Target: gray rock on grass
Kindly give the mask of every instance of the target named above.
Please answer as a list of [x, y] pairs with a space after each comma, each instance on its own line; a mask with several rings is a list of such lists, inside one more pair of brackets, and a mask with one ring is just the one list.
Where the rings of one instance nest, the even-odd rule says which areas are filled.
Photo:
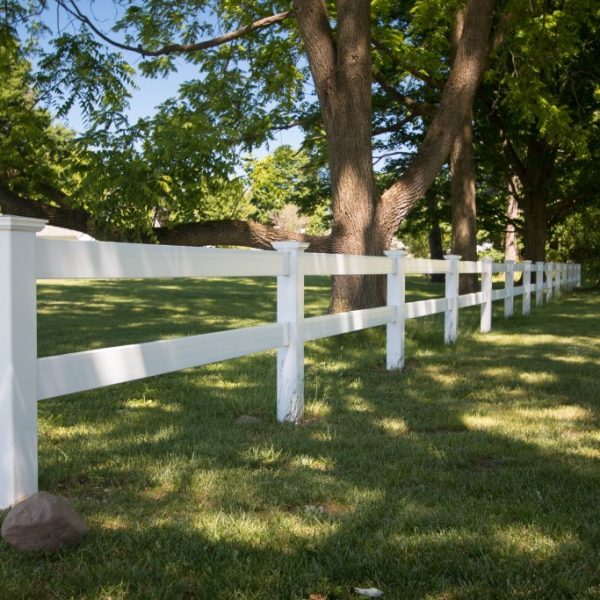
[[261, 423], [261, 419], [257, 417], [249, 415], [243, 415], [239, 417], [235, 420], [236, 425], [237, 424], [245, 425], [252, 424], [257, 424]]
[[3, 521], [1, 529], [1, 534], [5, 541], [22, 551], [55, 551], [66, 545], [73, 545], [79, 543], [88, 530], [85, 522], [65, 498], [53, 495], [42, 491], [28, 497], [14, 506]]

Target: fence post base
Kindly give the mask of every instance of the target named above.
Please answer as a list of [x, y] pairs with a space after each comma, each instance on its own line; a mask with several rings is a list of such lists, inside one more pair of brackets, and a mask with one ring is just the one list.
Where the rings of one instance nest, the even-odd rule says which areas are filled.
[[444, 323], [444, 338], [446, 345], [455, 342], [457, 338], [458, 324], [458, 310], [459, 282], [459, 265], [460, 255], [444, 255], [444, 258], [449, 262], [448, 266], [449, 270], [445, 278], [445, 289], [446, 307]]
[[42, 229], [47, 221], [13, 216], [0, 216], [0, 509], [6, 508], [37, 491], [38, 481], [37, 414], [37, 336], [36, 313], [36, 232]]
[[384, 253], [393, 260], [393, 272], [387, 276], [387, 304], [393, 311], [393, 318], [388, 322], [386, 332], [386, 361], [388, 370], [403, 369], [405, 357], [404, 353], [405, 343], [405, 317], [404, 313], [405, 297], [405, 265], [404, 263], [407, 252], [399, 250], [391, 250]]
[[288, 274], [277, 276], [277, 322], [287, 324], [289, 328], [289, 342], [287, 346], [277, 350], [277, 419], [281, 422], [297, 422], [302, 418], [304, 410], [304, 345], [303, 332], [304, 310], [304, 272], [302, 260], [302, 254], [309, 244], [291, 241], [273, 243], [273, 247], [278, 251], [286, 254], [288, 261]]
[[481, 290], [483, 294], [483, 299], [480, 311], [480, 331], [483, 333], [489, 333], [492, 329], [492, 269], [493, 261], [489, 258], [485, 258], [480, 262], [482, 263], [481, 284]]
[[526, 260], [522, 262], [524, 266], [523, 277], [523, 289], [522, 312], [523, 315], [529, 315], [531, 307], [531, 275], [532, 261]]
[[514, 311], [514, 260], [506, 260], [505, 263], [506, 267], [505, 278], [505, 287], [504, 310], [504, 314], [505, 318], [512, 316]]

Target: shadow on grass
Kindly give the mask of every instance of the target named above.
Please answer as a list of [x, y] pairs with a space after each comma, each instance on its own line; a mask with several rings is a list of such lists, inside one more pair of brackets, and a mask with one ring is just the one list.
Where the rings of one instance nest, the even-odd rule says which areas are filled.
[[[477, 311], [461, 311], [461, 337], [454, 347], [443, 347], [440, 318], [410, 322], [407, 367], [401, 374], [384, 370], [384, 335], [379, 329], [313, 343], [307, 346], [306, 419], [298, 428], [275, 423], [275, 356], [265, 354], [41, 403], [41, 488], [71, 497], [92, 527], [83, 545], [54, 557], [23, 557], [4, 546], [0, 549], [0, 574], [8, 597], [173, 598], [308, 598], [311, 593], [346, 599], [353, 585], [380, 587], [388, 598], [559, 598], [597, 596], [600, 590], [600, 523], [597, 513], [600, 474], [598, 470], [598, 376], [600, 372], [600, 296], [577, 294], [538, 310], [529, 318], [495, 319], [495, 332], [485, 336], [476, 333]], [[262, 422], [240, 426], [234, 420], [243, 413], [256, 415]]]

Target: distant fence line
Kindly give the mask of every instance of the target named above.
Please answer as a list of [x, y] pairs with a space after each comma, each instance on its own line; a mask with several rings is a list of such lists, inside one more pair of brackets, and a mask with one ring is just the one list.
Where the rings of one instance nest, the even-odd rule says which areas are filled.
[[[277, 348], [277, 420], [297, 422], [304, 413], [304, 342], [382, 325], [387, 325], [387, 368], [392, 371], [404, 367], [405, 320], [444, 312], [444, 342], [451, 343], [457, 339], [459, 308], [481, 305], [480, 330], [488, 333], [492, 326], [492, 302], [503, 299], [505, 317], [513, 315], [515, 296], [523, 295], [522, 314], [530, 314], [532, 293], [537, 306], [566, 290], [581, 285], [581, 265], [560, 263], [493, 263], [490, 258], [475, 262], [461, 261], [457, 255], [447, 255], [443, 261], [408, 257], [404, 251], [393, 250], [380, 257], [303, 253], [308, 245], [296, 242], [275, 242], [275, 252], [116, 243], [48, 240], [35, 237], [46, 221], [14, 216], [0, 216], [0, 419], [0, 510], [37, 491], [38, 468], [37, 429], [37, 401], [238, 357]], [[45, 279], [167, 278], [184, 277], [247, 277], [252, 276], [277, 277], [277, 322], [248, 328], [37, 358], [36, 280]], [[304, 276], [309, 275], [355, 275], [360, 274], [387, 275], [387, 306], [308, 318], [304, 317]], [[405, 279], [407, 274], [438, 274], [445, 274], [445, 297], [405, 303]], [[481, 291], [459, 296], [459, 275], [465, 273], [481, 274]], [[492, 290], [493, 273], [505, 273], [505, 288]], [[522, 285], [514, 286], [514, 272], [523, 272]], [[533, 285], [531, 272], [537, 274]]]

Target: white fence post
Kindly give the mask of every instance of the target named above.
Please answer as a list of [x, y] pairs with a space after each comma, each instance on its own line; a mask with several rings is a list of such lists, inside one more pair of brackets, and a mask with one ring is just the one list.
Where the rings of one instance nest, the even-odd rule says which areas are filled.
[[0, 509], [7, 508], [23, 498], [37, 492], [38, 480], [37, 415], [37, 336], [36, 313], [36, 240], [35, 233], [43, 228], [46, 222], [41, 220], [14, 216], [0, 216]]
[[555, 284], [554, 295], [557, 299], [561, 294], [562, 280], [562, 263], [555, 263]]
[[386, 333], [387, 357], [387, 370], [403, 369], [404, 365], [405, 331], [405, 317], [404, 313], [405, 297], [405, 262], [406, 252], [399, 250], [391, 250], [384, 253], [393, 260], [393, 271], [387, 277], [387, 304], [393, 311], [392, 320], [388, 321]]
[[524, 266], [523, 277], [523, 291], [522, 314], [525, 315], [529, 315], [531, 307], [531, 275], [532, 261], [528, 260], [522, 262]]
[[481, 262], [482, 263], [481, 286], [481, 290], [483, 294], [483, 298], [480, 311], [480, 332], [485, 333], [490, 332], [492, 328], [492, 310], [493, 306], [492, 299], [492, 268], [493, 262], [491, 258], [483, 258]]
[[536, 262], [535, 268], [536, 274], [536, 306], [540, 306], [543, 305], [543, 299], [544, 277], [544, 262]]
[[581, 264], [577, 264], [576, 286], [577, 288], [581, 287], [582, 283], [581, 284], [582, 266]]
[[513, 315], [514, 309], [514, 297], [513, 293], [514, 289], [514, 260], [506, 260], [505, 263], [506, 267], [505, 278], [505, 288], [504, 311], [504, 316], [509, 317]]
[[554, 286], [553, 278], [554, 268], [554, 264], [550, 262], [545, 264], [546, 274], [546, 302], [548, 302], [552, 299]]
[[567, 279], [568, 285], [567, 289], [572, 292], [574, 285], [574, 266], [576, 266], [572, 263], [567, 263]]
[[449, 263], [449, 270], [445, 277], [445, 292], [446, 306], [444, 323], [445, 327], [444, 338], [446, 344], [452, 343], [457, 339], [458, 317], [458, 303], [459, 281], [458, 264], [460, 259], [460, 255], [445, 255], [444, 257]]
[[304, 275], [302, 255], [308, 244], [293, 241], [273, 243], [273, 247], [278, 251], [286, 254], [288, 262], [288, 274], [277, 276], [277, 319], [279, 323], [287, 323], [289, 327], [289, 345], [277, 350], [277, 419], [281, 422], [287, 421], [296, 422], [302, 418], [304, 407], [304, 347], [303, 332], [304, 310]]

